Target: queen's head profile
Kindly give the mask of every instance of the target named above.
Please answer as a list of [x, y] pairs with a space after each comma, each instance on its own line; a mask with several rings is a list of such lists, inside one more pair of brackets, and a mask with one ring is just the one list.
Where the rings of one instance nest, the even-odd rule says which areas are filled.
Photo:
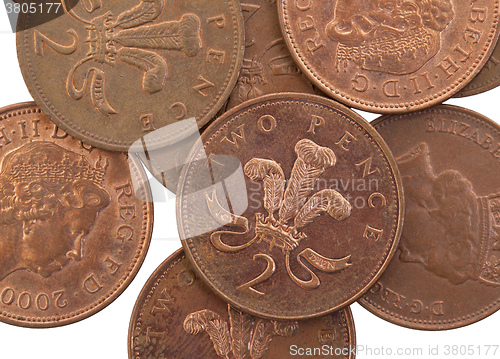
[[92, 229], [100, 211], [110, 203], [110, 196], [107, 190], [101, 186], [108, 164], [100, 159], [93, 165], [83, 156], [52, 143], [40, 141], [24, 145], [12, 151], [5, 156], [0, 167], [0, 281], [15, 271], [25, 270], [47, 277], [60, 270], [70, 262], [81, 260], [84, 254], [84, 241]]

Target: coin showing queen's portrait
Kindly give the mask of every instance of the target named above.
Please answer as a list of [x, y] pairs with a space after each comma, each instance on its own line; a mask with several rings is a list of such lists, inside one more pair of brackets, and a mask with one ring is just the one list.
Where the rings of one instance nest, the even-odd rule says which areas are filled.
[[380, 317], [393, 323], [414, 329], [435, 330], [453, 329], [474, 323], [496, 312], [499, 308], [500, 268], [500, 190], [496, 173], [499, 167], [500, 149], [500, 130], [497, 124], [477, 113], [460, 107], [440, 105], [429, 109], [408, 114], [381, 117], [372, 123], [387, 142], [394, 154], [401, 174], [405, 193], [405, 222], [396, 254], [381, 278], [359, 301], [363, 306]]
[[25, 103], [3, 108], [0, 113], [0, 252], [0, 320], [15, 325], [31, 327], [50, 327], [69, 324], [87, 317], [107, 306], [123, 292], [139, 270], [148, 248], [152, 230], [152, 210], [151, 195], [138, 161], [123, 153], [100, 150], [74, 139], [50, 122], [34, 103]]
[[82, 259], [84, 241], [91, 231], [100, 213], [110, 202], [110, 193], [101, 186], [108, 165], [98, 162], [93, 165], [83, 156], [52, 143], [43, 141], [26, 144], [7, 154], [3, 159], [0, 172], [0, 204], [0, 227], [3, 233], [2, 246], [7, 250], [1, 251], [0, 280], [19, 270], [26, 270], [49, 278], [53, 273], [61, 270], [71, 261], [78, 261]]
[[349, 106], [376, 113], [401, 113], [426, 108], [446, 100], [468, 84], [487, 62], [498, 38], [499, 0], [481, 0], [465, 4], [456, 0], [329, 0], [322, 2], [308, 0], [284, 1], [279, 2], [279, 11], [282, 28], [287, 44], [300, 68], [320, 89], [333, 98]]

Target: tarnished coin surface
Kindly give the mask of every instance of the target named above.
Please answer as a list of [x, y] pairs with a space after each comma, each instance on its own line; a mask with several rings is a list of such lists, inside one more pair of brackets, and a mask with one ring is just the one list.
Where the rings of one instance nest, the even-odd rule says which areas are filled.
[[262, 359], [291, 358], [308, 353], [307, 358], [331, 358], [354, 359], [355, 333], [351, 312], [348, 308], [320, 318], [301, 321], [273, 321], [252, 316], [243, 312], [221, 300], [198, 278], [184, 254], [184, 250], [179, 250], [168, 258], [153, 274], [144, 287], [135, 305], [129, 330], [129, 359], [164, 358], [190, 359], [195, 358], [243, 358]]
[[401, 174], [405, 193], [405, 220], [400, 242], [395, 256], [377, 284], [372, 287], [360, 301], [363, 306], [380, 317], [396, 324], [417, 329], [440, 330], [460, 327], [476, 322], [498, 310], [500, 303], [499, 259], [500, 255], [499, 237], [500, 219], [500, 187], [497, 174], [500, 169], [500, 128], [494, 122], [472, 111], [453, 106], [438, 106], [430, 109], [409, 114], [383, 117], [374, 121], [373, 125], [385, 139], [395, 155]]
[[434, 1], [418, 0], [401, 1], [389, 0], [328, 0], [319, 2], [310, 0], [281, 0], [279, 4], [279, 13], [285, 38], [292, 54], [302, 70], [317, 86], [330, 96], [352, 107], [378, 113], [391, 113], [415, 111], [442, 102], [456, 93], [473, 78], [487, 61], [496, 44], [499, 0], [487, 0], [463, 2], [455, 0], [438, 0]]
[[314, 93], [314, 87], [298, 68], [287, 47], [281, 31], [277, 11], [276, 0], [244, 0], [241, 5], [245, 22], [245, 53], [242, 68], [236, 85], [230, 97], [226, 108], [230, 109], [243, 102], [267, 94], [285, 92]]
[[[28, 88], [36, 101], [50, 119], [65, 131], [88, 144], [105, 149], [127, 151], [134, 141], [155, 130], [178, 121], [194, 117], [200, 128], [211, 119], [227, 99], [237, 79], [244, 51], [243, 22], [239, 1], [215, 1], [113, 0], [104, 2], [92, 0], [79, 2], [71, 9], [66, 0], [62, 0], [60, 10], [65, 14], [49, 21], [45, 17], [56, 14], [21, 14], [18, 21], [17, 47], [20, 66]], [[163, 145], [164, 138], [159, 136], [148, 143], [151, 148]]]
[[105, 151], [88, 146], [66, 134], [52, 123], [34, 103], [24, 103], [0, 109], [0, 225], [1, 229], [0, 248], [0, 320], [10, 324], [29, 327], [53, 327], [72, 323], [90, 316], [107, 306], [121, 294], [136, 275], [147, 252], [152, 231], [153, 211], [149, 189], [144, 182], [139, 194], [134, 191], [132, 180], [139, 182], [146, 178], [138, 161], [122, 153]]
[[392, 155], [381, 138], [366, 121], [349, 109], [328, 99], [311, 95], [286, 93], [265, 96], [238, 106], [211, 124], [202, 134], [203, 144], [195, 147], [181, 177], [177, 197], [178, 226], [184, 248], [196, 271], [218, 294], [235, 306], [256, 315], [273, 319], [304, 319], [329, 313], [348, 305], [374, 284], [395, 250], [402, 220], [402, 194], [399, 177]]
[[479, 73], [475, 76], [473, 80], [468, 83], [464, 88], [455, 95], [455, 97], [463, 97], [470, 96], [482, 93], [490, 90], [500, 85], [500, 46], [496, 45], [489, 59]]

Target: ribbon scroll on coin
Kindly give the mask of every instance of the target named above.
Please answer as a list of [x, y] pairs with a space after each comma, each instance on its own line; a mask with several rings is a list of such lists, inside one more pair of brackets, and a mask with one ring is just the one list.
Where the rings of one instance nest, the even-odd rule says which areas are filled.
[[[398, 174], [391, 155], [380, 138], [365, 121], [348, 109], [332, 101], [302, 94], [276, 94], [253, 100], [239, 106], [220, 118], [202, 134], [203, 146], [195, 146], [181, 179], [177, 201], [178, 223], [184, 246], [200, 274], [214, 290], [231, 303], [256, 315], [277, 319], [293, 319], [317, 316], [345, 306], [367, 289], [387, 263], [399, 238], [401, 215], [401, 196]], [[239, 166], [234, 164], [222, 158], [234, 158]], [[286, 304], [279, 298], [287, 298]]]
[[280, 16], [285, 39], [301, 70], [322, 90], [330, 96], [350, 106], [371, 112], [384, 113], [407, 112], [427, 107], [442, 102], [456, 93], [474, 77], [488, 60], [498, 38], [499, 0], [484, 0], [464, 2], [453, 0], [328, 0], [324, 1], [302, 0], [284, 0], [279, 2]]
[[468, 110], [451, 106], [437, 106], [430, 109], [399, 116], [388, 116], [375, 120], [374, 126], [386, 140], [396, 156], [396, 160], [401, 173], [406, 199], [405, 223], [396, 255], [378, 282], [360, 301], [363, 306], [385, 319], [406, 327], [431, 330], [442, 330], [460, 327], [478, 321], [499, 309], [500, 267], [500, 193], [496, 173], [498, 169], [500, 131], [498, 125], [483, 116]]

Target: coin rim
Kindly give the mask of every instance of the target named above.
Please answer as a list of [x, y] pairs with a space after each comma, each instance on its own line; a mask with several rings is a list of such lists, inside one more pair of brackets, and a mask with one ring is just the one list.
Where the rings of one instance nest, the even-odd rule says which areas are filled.
[[[147, 297], [153, 294], [154, 289], [159, 285], [161, 280], [172, 270], [174, 266], [184, 258], [189, 261], [185, 250], [181, 247], [174, 252], [158, 266], [150, 276], [142, 288], [136, 300], [130, 319], [128, 331], [128, 338], [127, 342], [129, 359], [140, 359], [142, 358], [141, 354], [137, 355], [134, 350], [135, 344], [133, 343], [134, 331], [138, 325], [143, 309]], [[356, 331], [352, 313], [350, 307], [342, 308], [345, 319], [345, 325], [348, 332], [348, 340], [351, 348], [356, 348]], [[348, 359], [355, 359], [355, 354], [349, 351]], [[168, 262], [173, 262], [168, 266]], [[203, 282], [205, 286], [207, 284]], [[190, 264], [192, 268], [191, 261]], [[153, 284], [159, 282], [155, 285]]]
[[[493, 78], [492, 82], [487, 80], [480, 83], [476, 85], [473, 83], [476, 77], [479, 76], [483, 68], [487, 63], [495, 50], [497, 46], [500, 46], [500, 37], [496, 43], [491, 54], [490, 55], [484, 65], [478, 73], [474, 75], [474, 77], [458, 92], [451, 97], [456, 98], [461, 98], [475, 95], [486, 92], [499, 86], [500, 86], [500, 71], [497, 71], [497, 75]], [[500, 27], [496, 30], [500, 32]]]
[[[63, 114], [57, 115], [58, 111], [52, 104], [44, 91], [43, 96], [37, 88], [41, 86], [34, 83], [38, 81], [39, 76], [35, 76], [33, 69], [29, 69], [29, 59], [25, 45], [24, 32], [31, 28], [24, 29], [28, 18], [31, 14], [20, 13], [17, 24], [16, 33], [16, 45], [18, 61], [24, 81], [29, 92], [37, 104], [43, 111], [47, 117], [63, 130], [75, 138], [95, 147], [107, 150], [123, 152], [127, 152], [132, 145], [138, 140], [144, 136], [140, 135], [135, 141], [127, 141], [124, 145], [122, 140], [107, 138], [105, 139], [96, 132], [91, 133], [86, 129], [82, 128], [75, 119], [69, 119]], [[196, 120], [199, 128], [201, 128], [211, 121], [220, 109], [227, 101], [239, 77], [244, 56], [245, 43], [244, 30], [244, 21], [242, 12], [240, 2], [236, 0], [227, 0], [233, 7], [233, 22], [235, 26], [233, 34], [237, 40], [233, 47], [236, 54], [233, 59], [233, 64], [229, 67], [234, 69], [232, 74], [221, 88], [226, 87], [220, 94], [218, 99], [212, 107], [209, 105], [204, 108], [201, 118]], [[149, 143], [148, 147], [152, 150], [162, 147], [163, 141], [159, 139], [153, 143]]]
[[378, 280], [388, 265], [398, 246], [404, 218], [404, 200], [401, 176], [391, 151], [383, 139], [367, 120], [346, 106], [331, 99], [311, 94], [291, 93], [277, 93], [262, 96], [245, 102], [233, 108], [211, 123], [201, 135], [202, 144], [210, 132], [218, 127], [234, 114], [256, 104], [272, 100], [305, 101], [315, 102], [327, 107], [330, 107], [343, 112], [354, 120], [377, 142], [387, 159], [388, 164], [394, 175], [396, 197], [399, 206], [397, 214], [398, 218], [394, 231], [394, 236], [392, 244], [385, 259], [378, 272], [355, 296], [331, 308], [307, 315], [287, 315], [273, 316], [248, 307], [244, 308], [212, 284], [208, 279], [206, 275], [199, 267], [193, 256], [187, 243], [189, 239], [182, 239], [185, 237], [181, 219], [181, 191], [187, 178], [189, 163], [198, 149], [194, 146], [188, 156], [188, 160], [181, 173], [178, 184], [176, 200], [176, 216], [177, 226], [182, 245], [193, 268], [203, 281], [220, 297], [225, 301], [238, 308], [253, 315], [274, 320], [300, 320], [322, 316], [331, 313], [347, 306], [354, 302], [370, 289]]
[[[152, 193], [149, 184], [143, 188], [147, 199], [145, 214], [147, 218], [146, 228], [144, 230], [145, 235], [143, 242], [138, 244], [136, 251], [141, 249], [141, 253], [139, 257], [134, 257], [137, 261], [134, 267], [122, 283], [118, 282], [115, 286], [120, 285], [117, 289], [100, 303], [98, 303], [101, 298], [88, 304], [87, 308], [94, 307], [90, 309], [66, 319], [60, 319], [72, 313], [64, 313], [57, 315], [50, 316], [51, 319], [55, 317], [55, 320], [43, 322], [36, 322], [24, 320], [21, 321], [6, 317], [5, 310], [0, 311], [0, 322], [20, 327], [31, 328], [54, 328], [72, 324], [89, 317], [97, 313], [108, 306], [122, 294], [133, 281], [141, 267], [148, 251], [152, 235], [154, 217], [152, 197]], [[34, 101], [29, 102], [24, 102], [10, 105], [0, 108], [0, 124], [4, 120], [4, 116], [10, 113], [22, 110], [41, 109]], [[137, 169], [138, 175], [147, 180], [146, 174], [138, 159], [134, 156], [127, 156]], [[75, 313], [83, 310], [77, 309], [72, 312]], [[30, 318], [38, 318], [35, 316], [30, 316]]]
[[[165, 273], [169, 271], [181, 260], [182, 260], [183, 248], [179, 248], [165, 259], [153, 272], [149, 277], [144, 285], [143, 285], [134, 305], [130, 318], [128, 332], [127, 344], [128, 350], [128, 355], [129, 359], [140, 359], [140, 357], [135, 355], [134, 345], [133, 340], [136, 324], [139, 320], [139, 313], [142, 309], [143, 305], [145, 304], [143, 299], [147, 297], [149, 292], [154, 291], [153, 285], [156, 281], [160, 281]], [[173, 262], [168, 266], [166, 265], [169, 261]], [[163, 267], [167, 266], [167, 269]]]
[[[393, 315], [384, 313], [379, 311], [362, 296], [358, 301], [361, 306], [373, 314], [384, 320], [393, 324], [412, 329], [432, 331], [446, 330], [460, 328], [477, 322], [497, 312], [500, 308], [500, 294], [496, 304], [490, 309], [497, 308], [488, 313], [490, 306], [478, 310], [468, 320], [467, 318], [470, 314], [463, 315], [459, 318], [445, 320], [451, 322], [450, 324], [421, 324], [396, 318], [395, 313], [391, 312]], [[487, 117], [469, 109], [453, 105], [438, 105], [433, 107], [422, 110], [418, 112], [419, 114], [428, 111], [446, 111], [457, 112], [461, 114], [475, 118], [476, 120], [483, 121], [489, 126], [496, 130], [500, 139], [500, 125]], [[400, 117], [413, 116], [415, 113], [403, 113], [405, 114], [384, 115], [370, 122], [374, 127], [388, 121], [393, 117]], [[396, 118], [391, 121], [399, 121]], [[467, 319], [462, 319], [464, 317]]]
[[285, 21], [285, 9], [291, 0], [278, 0], [278, 15], [282, 32], [287, 46], [295, 61], [299, 66], [301, 70], [310, 80], [313, 84], [319, 88], [328, 96], [347, 105], [360, 110], [381, 114], [395, 114], [406, 113], [424, 109], [443, 102], [452, 97], [468, 84], [480, 71], [490, 57], [499, 38], [500, 33], [497, 29], [500, 21], [500, 1], [495, 0], [494, 12], [492, 25], [488, 32], [488, 38], [485, 43], [490, 45], [486, 50], [482, 49], [477, 59], [459, 79], [440, 91], [435, 91], [431, 99], [426, 101], [424, 99], [418, 101], [425, 101], [420, 104], [416, 104], [410, 100], [403, 103], [392, 103], [374, 100], [368, 101], [361, 98], [353, 99], [351, 95], [339, 90], [329, 81], [323, 80], [320, 75], [303, 61], [304, 54], [300, 53], [295, 44], [296, 40], [291, 38], [292, 34], [289, 23]]

